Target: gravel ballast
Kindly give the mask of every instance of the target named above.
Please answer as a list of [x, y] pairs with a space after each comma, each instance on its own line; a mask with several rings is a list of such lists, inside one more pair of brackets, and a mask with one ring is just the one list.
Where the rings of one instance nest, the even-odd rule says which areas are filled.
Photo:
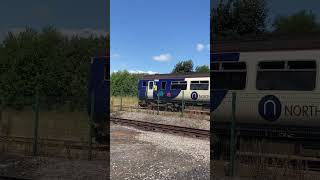
[[172, 125], [201, 129], [208, 130], [210, 129], [210, 121], [200, 117], [202, 116], [198, 116], [198, 118], [193, 117], [193, 118], [174, 116], [167, 116], [161, 115], [149, 114], [141, 112], [128, 112], [123, 111], [119, 112], [111, 113], [111, 117], [128, 119], [135, 120], [151, 122]]
[[111, 175], [112, 179], [192, 179], [200, 179], [202, 180], [209, 179], [210, 171], [209, 161], [210, 149], [209, 140], [202, 140], [154, 132], [141, 131], [134, 128], [115, 125], [111, 125]]

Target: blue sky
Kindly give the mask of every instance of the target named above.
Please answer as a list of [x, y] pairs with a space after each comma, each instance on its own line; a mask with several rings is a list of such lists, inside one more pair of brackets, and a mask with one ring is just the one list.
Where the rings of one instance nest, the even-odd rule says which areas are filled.
[[146, 72], [169, 73], [178, 61], [192, 59], [195, 67], [198, 65], [209, 65], [210, 58], [208, 44], [209, 44], [210, 28], [209, 22], [210, 18], [210, 0], [204, 0], [198, 1], [196, 0], [111, 0], [110, 22], [111, 52], [111, 72], [125, 69], [132, 72]]
[[48, 25], [53, 25], [64, 32], [70, 34], [77, 33], [77, 34], [86, 32], [98, 34], [104, 34], [108, 31], [109, 25], [109, 20], [108, 13], [110, 8], [107, 5], [109, 0], [34, 0], [30, 1], [12, 0], [1, 0], [0, 13], [0, 41], [5, 36], [8, 31], [19, 31], [27, 26], [38, 29]]

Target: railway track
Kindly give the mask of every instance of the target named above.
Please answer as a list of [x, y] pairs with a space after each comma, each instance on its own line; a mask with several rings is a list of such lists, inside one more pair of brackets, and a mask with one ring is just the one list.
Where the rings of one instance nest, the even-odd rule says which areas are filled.
[[[120, 106], [121, 107], [120, 105], [113, 105], [113, 107], [119, 110], [121, 110], [119, 109], [130, 111], [130, 112], [135, 111], [152, 111], [156, 112], [157, 111], [157, 107], [152, 108], [136, 106], [124, 106], [123, 105], [121, 109]], [[189, 108], [187, 108], [183, 111], [186, 113], [198, 115], [210, 115], [210, 111], [208, 110], [195, 109]], [[168, 110], [160, 109], [160, 112], [165, 113], [181, 113], [181, 111], [173, 111], [173, 112]]]
[[180, 135], [197, 138], [210, 138], [210, 130], [197, 129], [193, 128], [184, 127], [171, 125], [161, 124], [148, 122], [142, 121], [131, 120], [127, 119], [116, 118], [110, 117], [110, 121], [116, 124], [118, 124], [136, 127], [136, 128], [150, 131], [163, 132], [167, 133]]
[[[84, 150], [88, 150], [90, 148], [88, 143], [86, 142], [75, 141], [69, 140], [53, 139], [43, 138], [39, 138], [38, 143], [39, 146], [54, 147], [60, 147], [70, 149]], [[0, 136], [0, 142], [8, 143], [23, 144], [32, 144], [33, 142], [33, 138], [29, 137], [11, 136]], [[106, 145], [92, 144], [92, 150], [101, 151], [103, 151], [108, 150], [108, 146]]]

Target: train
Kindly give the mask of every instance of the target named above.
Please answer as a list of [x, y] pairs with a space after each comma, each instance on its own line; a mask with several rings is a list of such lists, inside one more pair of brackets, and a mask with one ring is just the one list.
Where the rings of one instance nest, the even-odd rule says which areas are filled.
[[109, 56], [99, 56], [95, 57], [92, 57], [90, 63], [90, 69], [88, 83], [88, 101], [87, 109], [89, 117], [91, 117], [93, 122], [92, 123], [93, 132], [91, 135], [97, 143], [103, 144], [104, 143], [108, 143], [110, 135], [109, 134], [109, 128], [110, 109], [109, 111], [110, 91], [110, 75], [109, 71], [110, 65], [110, 60]]
[[[213, 146], [214, 148], [212, 156], [215, 159], [223, 159], [227, 153], [224, 153], [230, 144], [231, 124], [234, 119], [236, 137], [235, 144], [237, 151], [249, 151], [248, 148], [253, 141], [265, 144], [259, 149], [269, 153], [282, 153], [295, 155], [314, 156], [320, 156], [316, 153], [320, 148], [320, 56], [320, 46], [314, 47], [314, 44], [292, 44], [284, 43], [281, 49], [277, 43], [277, 47], [270, 47], [270, 42], [261, 42], [246, 42], [244, 47], [239, 45], [238, 49], [226, 48], [221, 45], [221, 49], [217, 49], [211, 53], [210, 71], [211, 79], [211, 129], [214, 134]], [[234, 47], [238, 45], [234, 44], [229, 47]]]
[[173, 73], [171, 74], [162, 74], [146, 75], [138, 80], [138, 93], [139, 105], [143, 107], [151, 107], [158, 104], [167, 109], [173, 111], [178, 111], [185, 107], [192, 106], [196, 106], [205, 108], [210, 109], [210, 73]]

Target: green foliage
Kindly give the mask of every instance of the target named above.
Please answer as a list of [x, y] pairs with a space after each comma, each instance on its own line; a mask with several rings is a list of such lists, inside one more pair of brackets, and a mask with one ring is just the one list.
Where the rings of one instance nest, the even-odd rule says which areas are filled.
[[183, 73], [189, 72], [193, 72], [193, 64], [192, 60], [189, 60], [185, 61], [181, 61], [176, 64], [172, 71], [172, 73], [178, 73], [185, 72]]
[[0, 63], [1, 67], [0, 78], [1, 82], [0, 87], [0, 93], [5, 103], [15, 107], [20, 107], [31, 103], [37, 88], [39, 92], [43, 97], [53, 97], [63, 99], [74, 97], [78, 99], [86, 99], [87, 93], [88, 70], [91, 57], [97, 55], [104, 55], [108, 47], [107, 37], [92, 37], [85, 38], [76, 36], [70, 37], [66, 37], [53, 27], [46, 27], [40, 32], [30, 28], [26, 28], [25, 31], [16, 34], [9, 32], [2, 44], [0, 50]]
[[137, 84], [139, 79], [144, 75], [142, 74], [137, 74], [129, 73], [129, 72], [125, 70], [123, 71], [113, 72], [111, 75], [110, 80], [111, 78], [111, 95], [114, 96], [137, 96], [138, 88]]
[[316, 21], [316, 17], [311, 11], [309, 12], [303, 10], [301, 11], [296, 13], [290, 16], [280, 16], [276, 17], [273, 26], [275, 28], [274, 32], [279, 33], [304, 33], [311, 32], [320, 31], [320, 26]]
[[203, 66], [198, 66], [195, 68], [195, 72], [207, 73], [211, 71], [210, 70], [208, 66], [206, 65], [201, 65]]
[[236, 39], [240, 38], [244, 36], [248, 36], [260, 34], [265, 31], [265, 22], [267, 17], [267, 13], [266, 2], [265, 0], [220, 0], [218, 6], [211, 10], [211, 21], [210, 19], [211, 26], [211, 37], [215, 39]]

